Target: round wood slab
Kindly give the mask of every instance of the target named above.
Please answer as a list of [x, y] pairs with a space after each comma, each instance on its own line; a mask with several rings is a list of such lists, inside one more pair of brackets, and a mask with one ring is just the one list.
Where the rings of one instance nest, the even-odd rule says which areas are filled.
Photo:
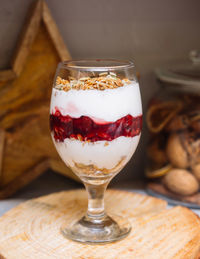
[[[66, 191], [55, 193], [35, 199], [30, 200], [21, 204], [8, 212], [0, 218], [0, 258], [17, 258], [21, 259], [28, 258], [38, 259], [55, 258], [63, 259], [78, 258], [91, 259], [96, 258], [100, 259], [111, 258], [153, 258], [151, 257], [134, 257], [135, 251], [140, 251], [140, 246], [148, 250], [148, 245], [151, 243], [153, 231], [158, 227], [158, 231], [160, 234], [160, 226], [164, 220], [164, 216], [166, 206], [166, 202], [152, 197], [124, 191], [114, 190], [106, 190], [106, 206], [108, 213], [121, 215], [127, 217], [131, 223], [133, 228], [129, 236], [119, 242], [103, 245], [87, 245], [71, 241], [63, 237], [60, 231], [60, 226], [65, 222], [69, 222], [73, 219], [78, 219], [83, 215], [87, 207], [87, 196], [85, 190], [74, 190], [72, 191]], [[148, 227], [144, 227], [149, 218], [155, 219], [155, 215], [161, 215], [157, 220], [154, 227], [151, 222]], [[143, 236], [150, 239], [142, 240]], [[189, 237], [191, 241], [191, 236], [188, 231]], [[176, 221], [173, 224], [179, 225]], [[198, 227], [195, 225], [195, 232]], [[168, 218], [170, 216], [168, 211]], [[178, 214], [182, 214], [180, 211]], [[147, 242], [145, 246], [144, 242]]]

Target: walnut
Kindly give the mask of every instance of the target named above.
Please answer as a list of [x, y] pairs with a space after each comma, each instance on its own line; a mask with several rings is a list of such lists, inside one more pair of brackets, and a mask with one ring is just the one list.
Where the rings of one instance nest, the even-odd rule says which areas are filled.
[[182, 169], [173, 169], [167, 173], [163, 178], [163, 182], [166, 187], [171, 191], [177, 194], [185, 196], [190, 195], [191, 195], [197, 192], [199, 188], [199, 184], [197, 180], [189, 171]]
[[192, 167], [200, 162], [200, 140], [199, 136], [196, 132], [190, 131], [185, 131], [181, 133], [180, 134], [180, 138], [182, 141], [183, 146], [185, 149], [188, 155], [189, 162], [189, 166]]
[[195, 165], [192, 167], [192, 172], [194, 175], [198, 180], [199, 182], [200, 180], [200, 163]]
[[169, 160], [174, 167], [182, 168], [186, 168], [190, 165], [189, 164], [187, 153], [182, 145], [180, 138], [178, 134], [172, 134], [169, 138], [167, 143], [167, 147], [166, 150], [167, 156]]

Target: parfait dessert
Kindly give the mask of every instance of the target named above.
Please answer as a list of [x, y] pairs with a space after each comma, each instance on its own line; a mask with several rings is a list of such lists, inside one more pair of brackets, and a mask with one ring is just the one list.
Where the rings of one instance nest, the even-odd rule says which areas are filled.
[[104, 194], [107, 186], [110, 181], [126, 164], [130, 159], [134, 152], [138, 144], [141, 133], [142, 121], [142, 110], [139, 86], [135, 77], [133, 63], [129, 61], [103, 60], [72, 60], [74, 61], [63, 62], [59, 64], [56, 74], [52, 93], [50, 109], [50, 124], [52, 139], [59, 154], [67, 166], [71, 168], [74, 172], [83, 182], [86, 188], [88, 195], [88, 207], [87, 214], [79, 220], [76, 220], [69, 225], [61, 226], [62, 233], [68, 238], [77, 241], [91, 243], [103, 243], [115, 241], [123, 238], [130, 232], [131, 227], [127, 220], [120, 217], [110, 217], [105, 213], [104, 206]]
[[57, 150], [64, 162], [77, 174], [84, 176], [106, 177], [112, 174], [119, 172], [122, 168], [129, 160], [137, 147], [140, 136], [142, 124], [142, 112], [140, 100], [140, 93], [138, 83], [125, 78], [119, 78], [114, 72], [104, 72], [92, 77], [81, 77], [77, 79], [70, 77], [66, 80], [58, 76], [54, 87], [52, 93], [50, 113], [50, 123], [53, 140]]

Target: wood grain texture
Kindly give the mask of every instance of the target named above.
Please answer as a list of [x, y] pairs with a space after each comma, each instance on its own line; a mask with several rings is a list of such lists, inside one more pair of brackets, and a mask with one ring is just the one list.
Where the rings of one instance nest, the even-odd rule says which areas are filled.
[[[39, 163], [28, 171], [22, 174], [21, 174], [17, 177], [1, 190], [0, 191], [0, 199], [4, 199], [7, 197], [9, 197], [14, 193], [20, 188], [24, 187], [25, 185], [29, 183], [35, 179], [45, 171], [49, 168], [49, 160], [47, 159], [45, 159]], [[16, 183], [17, 181], [17, 185]]]
[[62, 236], [60, 232], [60, 227], [62, 224], [81, 217], [86, 210], [87, 202], [86, 191], [80, 190], [75, 191], [71, 191], [56, 193], [28, 201], [7, 212], [4, 216], [0, 218], [0, 255], [7, 259], [24, 258], [35, 259], [44, 259], [48, 258], [71, 259], [90, 259], [112, 259], [116, 258], [129, 259], [194, 259], [198, 258], [200, 246], [200, 222], [198, 217], [191, 211], [182, 207], [176, 207], [166, 211], [166, 202], [152, 197], [123, 191], [111, 190], [106, 191], [106, 205], [108, 213], [121, 215], [127, 217], [131, 223], [133, 228], [129, 236], [123, 240], [115, 243], [103, 245], [86, 245], [70, 241]]
[[8, 70], [0, 71], [0, 128], [4, 131], [5, 139], [5, 144], [2, 152], [0, 144], [0, 154], [2, 154], [0, 162], [1, 173], [0, 184], [0, 198], [10, 195], [19, 189], [22, 185], [20, 179], [25, 178], [23, 185], [27, 184], [34, 178], [33, 173], [36, 172], [33, 168], [39, 168], [36, 175], [39, 175], [48, 168], [39, 166], [42, 160], [48, 159], [48, 167], [62, 173], [75, 179], [77, 178], [64, 164], [59, 157], [52, 143], [49, 128], [49, 108], [51, 91], [54, 75], [58, 62], [69, 59], [70, 55], [63, 41], [61, 36], [48, 8], [43, 0], [38, 0], [31, 6], [26, 23], [21, 34], [12, 63], [12, 68]]
[[20, 75], [26, 62], [27, 57], [29, 53], [31, 46], [34, 40], [38, 30], [40, 24], [42, 13], [42, 1], [43, 0], [35, 1], [35, 2], [33, 6], [30, 10], [27, 16], [27, 21], [25, 24], [20, 37], [18, 43], [13, 59], [12, 63], [12, 67], [16, 75]]
[[[0, 101], [0, 115], [1, 119], [0, 123], [2, 128], [6, 131], [6, 144], [4, 148], [4, 155], [2, 169], [3, 175], [1, 181], [1, 186], [5, 186], [21, 174], [28, 171], [44, 158], [52, 158], [61, 161], [54, 147], [50, 136], [49, 125], [49, 103], [51, 92], [51, 87], [56, 67], [59, 60], [52, 43], [49, 38], [44, 26], [40, 26], [39, 30], [31, 49], [22, 73], [15, 81], [11, 82], [3, 89], [2, 89], [4, 96]], [[69, 171], [66, 167], [66, 172]]]
[[5, 138], [5, 132], [4, 130], [0, 128], [0, 179], [1, 181], [2, 172], [2, 168], [3, 158], [4, 152]]
[[4, 70], [0, 71], [0, 81], [6, 81], [11, 80], [16, 78], [16, 74], [15, 73], [12, 69], [7, 69], [9, 70]]

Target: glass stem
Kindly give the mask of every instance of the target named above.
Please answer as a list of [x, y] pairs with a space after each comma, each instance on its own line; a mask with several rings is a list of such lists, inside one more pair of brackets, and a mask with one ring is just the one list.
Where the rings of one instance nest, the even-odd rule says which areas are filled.
[[88, 183], [84, 183], [86, 189], [88, 194], [88, 204], [87, 217], [91, 219], [92, 220], [100, 220], [105, 217], [104, 199], [104, 194], [109, 182], [108, 180], [108, 182], [98, 185], [92, 185]]

